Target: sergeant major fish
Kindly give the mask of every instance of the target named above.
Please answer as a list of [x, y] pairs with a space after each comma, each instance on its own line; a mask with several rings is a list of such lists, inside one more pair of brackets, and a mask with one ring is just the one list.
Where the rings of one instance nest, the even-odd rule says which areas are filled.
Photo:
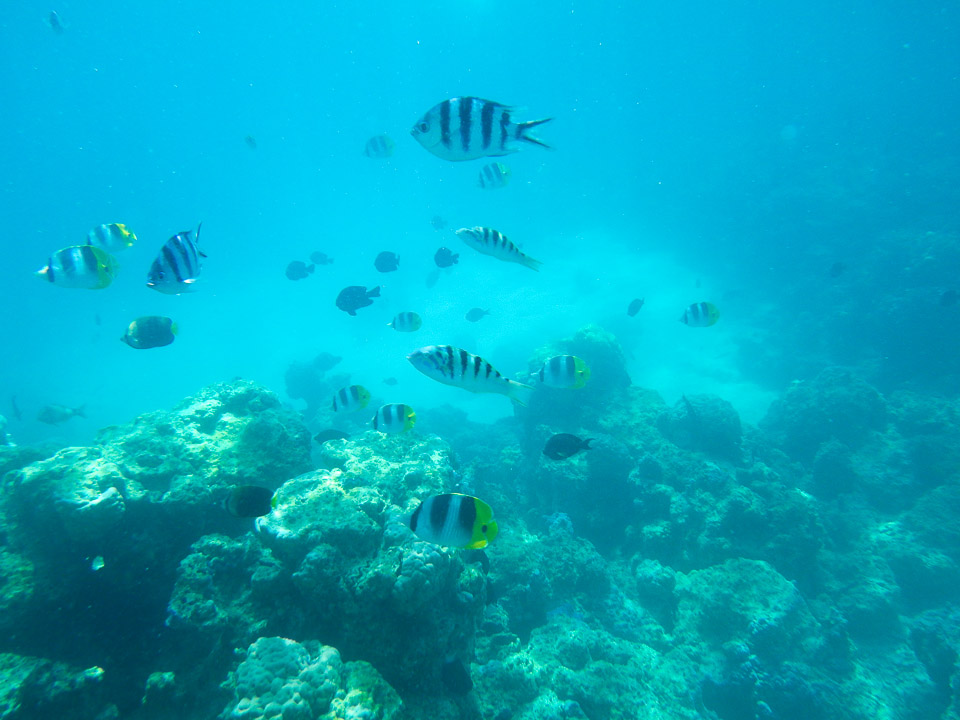
[[464, 161], [490, 156], [502, 156], [517, 150], [510, 145], [515, 141], [522, 141], [548, 148], [545, 143], [529, 134], [531, 129], [549, 121], [551, 118], [516, 123], [511, 119], [512, 107], [492, 101], [474, 97], [461, 97], [445, 100], [432, 108], [411, 128], [411, 134], [426, 150], [443, 159], [453, 161]]
[[207, 257], [197, 246], [202, 222], [195, 231], [183, 231], [169, 238], [159, 252], [148, 273], [147, 286], [165, 294], [177, 294], [192, 291], [201, 271], [200, 257]]
[[518, 263], [533, 270], [538, 271], [542, 263], [519, 250], [507, 237], [496, 230], [479, 226], [471, 228], [462, 228], [456, 231], [456, 235], [466, 244], [481, 253], [503, 261]]
[[448, 345], [422, 347], [415, 351], [407, 358], [416, 369], [428, 377], [442, 383], [476, 393], [495, 393], [504, 395], [521, 405], [525, 405], [532, 387], [504, 377], [487, 361], [464, 350]]

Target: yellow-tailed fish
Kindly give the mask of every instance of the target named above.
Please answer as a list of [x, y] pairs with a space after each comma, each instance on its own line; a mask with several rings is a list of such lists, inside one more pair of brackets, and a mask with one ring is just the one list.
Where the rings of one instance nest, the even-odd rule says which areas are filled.
[[537, 377], [542, 384], [552, 388], [571, 389], [583, 388], [590, 376], [590, 371], [586, 364], [581, 358], [570, 355], [560, 355], [548, 359], [537, 373]]
[[498, 534], [498, 525], [493, 516], [493, 510], [488, 504], [475, 497], [461, 494], [443, 494], [430, 497], [423, 501], [412, 514], [409, 521], [409, 527], [417, 536], [426, 541], [450, 547], [478, 549], [486, 547]]
[[78, 245], [59, 250], [50, 257], [46, 266], [37, 272], [38, 276], [59, 287], [82, 289], [102, 289], [110, 285], [115, 277], [119, 268], [117, 261], [108, 253], [100, 248], [89, 245]]
[[706, 327], [711, 326], [718, 321], [720, 314], [718, 308], [710, 302], [700, 302], [691, 304], [684, 312], [680, 319], [681, 322], [692, 327]]

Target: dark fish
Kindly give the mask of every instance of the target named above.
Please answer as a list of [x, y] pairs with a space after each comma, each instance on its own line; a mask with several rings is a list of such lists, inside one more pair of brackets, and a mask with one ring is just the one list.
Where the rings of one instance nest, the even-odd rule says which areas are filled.
[[553, 436], [548, 440], [543, 449], [543, 454], [549, 458], [555, 460], [560, 460], [569, 458], [582, 450], [590, 449], [590, 443], [592, 439], [581, 440], [580, 438], [574, 435], [566, 433], [561, 433]]
[[397, 270], [399, 266], [399, 256], [392, 252], [385, 251], [378, 254], [375, 260], [374, 264], [377, 270], [382, 273], [392, 272]]
[[310, 261], [318, 265], [327, 265], [333, 263], [333, 259], [328, 256], [324, 253], [320, 251], [314, 251], [310, 256]]
[[958, 303], [958, 291], [950, 289], [943, 292], [940, 297], [939, 304], [943, 307], [951, 307]]
[[628, 316], [632, 317], [636, 316], [636, 315], [643, 306], [645, 301], [643, 298], [638, 298], [631, 301], [628, 307], [627, 312]]
[[252, 150], [257, 150], [257, 143], [254, 137], [250, 135], [246, 135], [244, 140], [248, 147]]
[[10, 404], [13, 415], [17, 421], [22, 421], [22, 413], [17, 403], [15, 394], [10, 397]]
[[350, 437], [349, 434], [339, 430], [333, 429], [326, 429], [314, 436], [313, 440], [321, 445], [331, 440], [342, 439], [346, 439]]
[[477, 322], [487, 315], [490, 315], [489, 311], [484, 310], [480, 308], [474, 308], [469, 311], [465, 314], [465, 319], [470, 322]]
[[86, 418], [84, 407], [72, 408], [60, 405], [49, 405], [42, 408], [37, 415], [37, 420], [52, 425], [58, 425], [74, 417], [79, 417]]
[[342, 361], [342, 357], [333, 355], [326, 352], [322, 352], [314, 358], [313, 363], [314, 367], [321, 373], [330, 370]]
[[202, 222], [195, 231], [184, 231], [173, 236], [164, 244], [149, 270], [147, 286], [166, 294], [177, 294], [193, 290], [201, 270], [200, 258], [207, 256], [197, 247]]
[[389, 378], [385, 378], [382, 382], [387, 385], [390, 386], [394, 386], [398, 384], [398, 380], [394, 377], [387, 377]]
[[64, 30], [64, 27], [57, 12], [55, 11], [49, 11], [47, 19], [48, 24], [53, 31], [58, 34], [62, 34]]
[[441, 668], [441, 679], [445, 688], [450, 692], [457, 695], [465, 695], [473, 689], [473, 683], [468, 669], [462, 661], [456, 658], [446, 658]]
[[438, 231], [443, 229], [447, 226], [447, 222], [441, 217], [436, 215], [431, 218], [430, 224], [433, 228]]
[[225, 510], [235, 517], [242, 518], [250, 518], [261, 517], [270, 513], [276, 506], [276, 493], [268, 488], [257, 486], [248, 485], [234, 487], [228, 496], [224, 499], [223, 506]]
[[313, 264], [307, 265], [301, 261], [291, 261], [286, 268], [285, 274], [288, 279], [296, 281], [307, 277], [314, 272], [315, 267]]
[[121, 340], [134, 349], [147, 349], [166, 346], [174, 342], [177, 331], [177, 327], [171, 318], [163, 316], [145, 316], [136, 319], [130, 324]]
[[435, 263], [438, 267], [443, 268], [450, 267], [458, 263], [459, 253], [454, 253], [446, 247], [442, 247], [437, 250], [434, 256]]
[[380, 287], [378, 286], [369, 291], [363, 286], [348, 286], [339, 293], [336, 300], [336, 306], [340, 309], [352, 316], [356, 316], [356, 310], [373, 304], [371, 298], [380, 297]]

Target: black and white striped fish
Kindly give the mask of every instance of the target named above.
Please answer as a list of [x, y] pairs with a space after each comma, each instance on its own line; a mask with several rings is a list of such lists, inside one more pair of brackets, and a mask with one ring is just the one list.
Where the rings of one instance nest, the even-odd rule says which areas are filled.
[[98, 247], [108, 252], [119, 252], [132, 246], [137, 239], [135, 234], [122, 223], [100, 224], [89, 231], [87, 237], [87, 244]]
[[548, 122], [551, 118], [516, 123], [510, 118], [514, 108], [495, 102], [474, 97], [461, 97], [443, 101], [429, 110], [410, 131], [413, 137], [426, 149], [438, 157], [453, 161], [464, 161], [490, 156], [501, 156], [518, 150], [510, 145], [514, 141], [522, 141], [549, 148], [545, 143], [529, 134], [533, 127]]
[[692, 303], [683, 313], [679, 320], [690, 327], [707, 327], [711, 326], [717, 322], [720, 314], [718, 308], [713, 304], [709, 302]]
[[342, 388], [334, 395], [331, 407], [334, 412], [351, 412], [365, 408], [369, 402], [371, 395], [367, 389], [359, 385], [350, 385], [350, 386]]
[[499, 162], [494, 162], [484, 166], [480, 171], [478, 177], [478, 185], [483, 189], [496, 189], [505, 187], [509, 182], [511, 174], [510, 168]]
[[416, 422], [416, 414], [411, 406], [400, 403], [382, 405], [377, 411], [372, 421], [374, 429], [386, 434], [398, 434], [411, 430]]
[[81, 245], [64, 248], [56, 252], [48, 260], [48, 264], [36, 273], [38, 277], [56, 285], [67, 288], [92, 289], [101, 289], [109, 286], [117, 274], [118, 266], [116, 259], [101, 248], [90, 245]]
[[422, 327], [422, 319], [417, 313], [408, 311], [398, 313], [388, 325], [399, 332], [414, 332], [418, 330]]
[[195, 231], [184, 231], [173, 236], [164, 244], [149, 270], [147, 286], [166, 294], [177, 294], [194, 290], [193, 286], [199, 276], [201, 268], [200, 258], [207, 256], [199, 250], [197, 243], [202, 222]]
[[382, 134], [371, 138], [365, 143], [364, 154], [368, 157], [378, 159], [385, 159], [392, 156], [394, 149], [394, 142], [388, 135]]
[[504, 377], [487, 361], [462, 349], [447, 345], [423, 347], [410, 354], [407, 358], [415, 368], [428, 377], [442, 383], [477, 393], [494, 393], [501, 394], [522, 405], [526, 404], [532, 387]]
[[503, 261], [519, 263], [537, 272], [542, 263], [524, 253], [502, 233], [494, 229], [476, 226], [472, 228], [462, 228], [456, 231], [456, 235], [466, 244], [481, 253]]
[[489, 505], [476, 497], [453, 493], [433, 496], [426, 499], [416, 508], [410, 517], [409, 526], [422, 540], [450, 547], [479, 549], [487, 546], [498, 534], [498, 525], [493, 516], [493, 510]]

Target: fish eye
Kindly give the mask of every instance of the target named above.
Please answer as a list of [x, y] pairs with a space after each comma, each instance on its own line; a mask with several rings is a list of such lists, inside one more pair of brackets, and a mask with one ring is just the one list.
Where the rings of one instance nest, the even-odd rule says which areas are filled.
[[482, 533], [485, 534], [487, 533], [488, 527], [487, 525], [482, 525], [481, 528]]
[[428, 132], [429, 128], [429, 124], [426, 122], [422, 122], [417, 125], [417, 130], [422, 133], [424, 133]]

